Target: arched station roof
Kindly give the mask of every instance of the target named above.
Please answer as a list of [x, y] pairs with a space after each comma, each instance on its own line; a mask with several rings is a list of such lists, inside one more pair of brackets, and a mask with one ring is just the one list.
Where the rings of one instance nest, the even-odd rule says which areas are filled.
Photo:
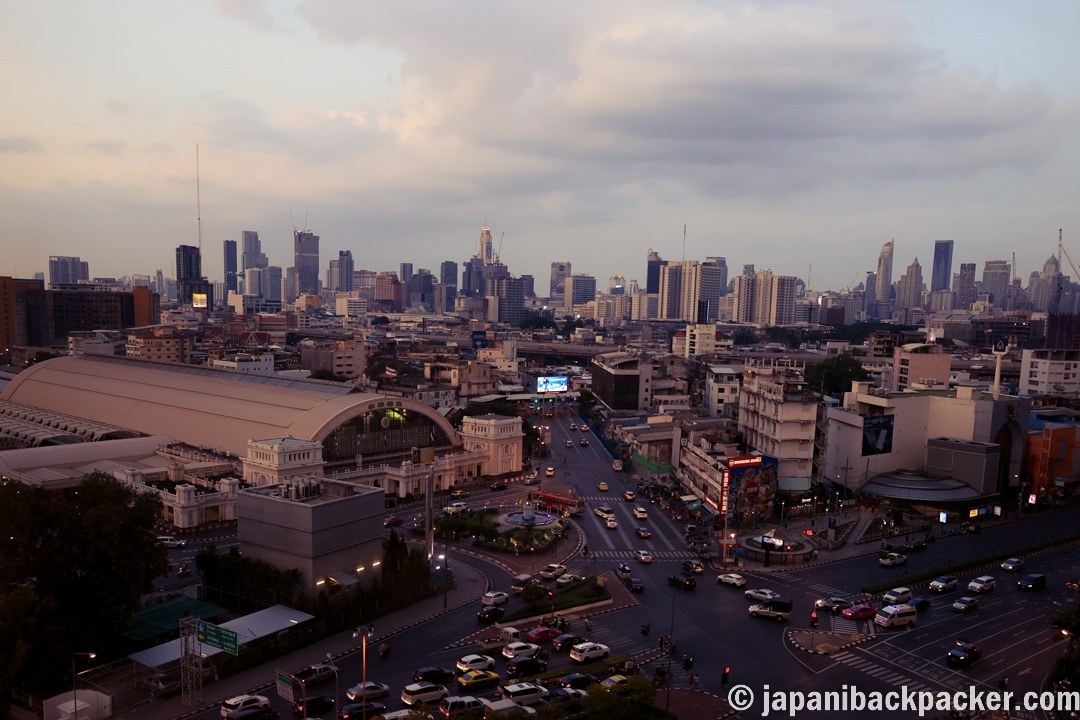
[[232, 372], [203, 367], [100, 356], [58, 357], [35, 365], [18, 374], [0, 394], [0, 400], [7, 400], [155, 435], [164, 435], [198, 446], [227, 451], [244, 457], [248, 440], [290, 436], [320, 442], [344, 421], [383, 407], [404, 408], [429, 418], [456, 447], [462, 443], [455, 429], [432, 407], [409, 399], [351, 392], [349, 387], [324, 381], [307, 381]]

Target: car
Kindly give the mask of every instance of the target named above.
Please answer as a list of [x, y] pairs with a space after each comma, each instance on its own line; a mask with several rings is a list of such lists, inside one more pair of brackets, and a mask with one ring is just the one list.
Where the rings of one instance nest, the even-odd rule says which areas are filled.
[[907, 552], [921, 552], [927, 550], [928, 546], [927, 542], [923, 540], [907, 542], [901, 548]]
[[696, 581], [692, 576], [684, 575], [673, 575], [668, 577], [668, 584], [671, 586], [680, 588], [688, 591], [696, 589]]
[[576, 645], [587, 641], [587, 638], [571, 633], [565, 633], [560, 635], [553, 640], [553, 648], [558, 651], [567, 651]]
[[447, 515], [452, 515], [465, 514], [469, 511], [466, 502], [454, 502], [443, 508], [443, 512]]
[[486, 687], [499, 685], [501, 679], [500, 675], [496, 672], [488, 670], [470, 670], [458, 677], [456, 682], [459, 688], [462, 692], [466, 692]]
[[814, 607], [818, 610], [827, 610], [834, 614], [838, 614], [843, 610], [854, 605], [852, 601], [842, 597], [835, 596], [825, 598], [821, 598], [815, 601]]
[[737, 587], [742, 587], [746, 585], [746, 579], [738, 573], [726, 573], [724, 574], [718, 575], [717, 580], [718, 584], [725, 584]]
[[341, 708], [338, 717], [341, 720], [359, 720], [362, 718], [371, 718], [382, 717], [386, 710], [385, 705], [379, 703], [361, 702], [348, 704]]
[[[507, 490], [508, 484], [504, 481], [495, 481], [489, 486], [490, 490], [494, 492]], [[537, 474], [532, 473], [528, 476], [531, 478], [535, 478]]]
[[494, 622], [502, 618], [505, 614], [505, 610], [502, 606], [488, 605], [484, 605], [477, 613], [478, 622], [485, 623]]
[[510, 699], [520, 706], [529, 706], [545, 702], [548, 692], [547, 688], [537, 684], [529, 683], [513, 683], [500, 688], [500, 692], [504, 698]]
[[469, 654], [459, 659], [456, 664], [457, 669], [463, 673], [473, 670], [487, 670], [494, 669], [496, 665], [494, 658], [487, 655], [473, 654]]
[[447, 688], [442, 685], [429, 682], [418, 682], [406, 686], [403, 690], [401, 696], [401, 701], [410, 707], [416, 705], [438, 703], [449, 694]]
[[470, 497], [470, 492], [468, 490], [460, 489], [455, 489], [450, 493], [450, 497], [454, 499], [462, 499]]
[[685, 560], [682, 564], [683, 570], [695, 574], [703, 574], [704, 570], [704, 566], [702, 562], [695, 560]]
[[481, 598], [481, 603], [484, 605], [501, 605], [507, 603], [510, 599], [508, 594], [506, 592], [498, 591], [488, 591]]
[[602, 506], [598, 507], [594, 510], [594, 514], [603, 519], [614, 518], [616, 513], [609, 507]]
[[305, 686], [318, 683], [329, 680], [338, 674], [338, 669], [333, 663], [319, 663], [303, 669], [293, 674], [293, 679]]
[[539, 626], [532, 629], [527, 632], [525, 638], [527, 642], [538, 644], [551, 641], [563, 633], [557, 627]]
[[540, 648], [535, 643], [521, 642], [520, 641], [507, 644], [503, 647], [501, 652], [504, 658], [509, 659], [520, 657], [531, 657], [535, 655]]
[[186, 540], [169, 535], [157, 536], [157, 541], [166, 548], [182, 548], [186, 547]]
[[625, 500], [632, 503], [636, 498], [636, 494], [632, 491], [626, 490], [623, 494]]
[[768, 602], [772, 600], [780, 598], [780, 594], [770, 589], [757, 588], [753, 589], [745, 590], [744, 594], [747, 599], [762, 602]]
[[[438, 706], [438, 712], [441, 718], [448, 719], [462, 716], [475, 718], [486, 712], [486, 709], [490, 707], [491, 701], [468, 695], [463, 696], [451, 696], [444, 699]], [[411, 715], [402, 720], [415, 720]], [[389, 716], [375, 720], [390, 720]], [[423, 717], [430, 718], [430, 714]]]
[[958, 581], [956, 576], [952, 575], [943, 575], [938, 577], [929, 584], [929, 589], [935, 592], [941, 593], [956, 589]]
[[589, 440], [585, 438], [581, 438], [579, 441], [579, 445], [584, 447], [585, 446], [589, 446]]
[[564, 587], [574, 583], [584, 580], [583, 576], [578, 575], [571, 573], [565, 573], [558, 577], [555, 583], [557, 587]]
[[539, 674], [545, 672], [547, 667], [546, 662], [533, 657], [517, 657], [508, 661], [506, 666], [507, 678], [521, 678]]
[[1017, 586], [1019, 590], [1040, 590], [1046, 588], [1047, 577], [1043, 574], [1029, 574], [1018, 579]]
[[570, 430], [577, 430], [578, 428], [577, 424], [575, 423], [571, 423], [569, 427]]
[[639, 538], [643, 539], [647, 539], [651, 538], [652, 534], [648, 528], [642, 527], [638, 527], [635, 531]]
[[575, 646], [571, 649], [570, 658], [577, 662], [585, 662], [596, 659], [607, 658], [610, 654], [610, 648], [606, 645], [593, 642], [586, 642]]
[[1014, 558], [1009, 558], [1002, 562], [1000, 567], [1004, 570], [1010, 572], [1015, 572], [1020, 570], [1024, 566], [1024, 562], [1022, 559], [1013, 557]]
[[867, 620], [872, 619], [876, 616], [878, 609], [872, 606], [863, 604], [854, 604], [841, 611], [844, 618], [855, 620]]
[[639, 506], [635, 506], [633, 510], [633, 514], [635, 519], [643, 520], [648, 518], [648, 511], [644, 508]]
[[609, 491], [609, 484], [605, 481], [599, 481], [596, 488], [600, 491]]
[[632, 577], [629, 582], [629, 588], [632, 593], [642, 593], [644, 590], [644, 584], [641, 579]]
[[403, 525], [405, 521], [403, 517], [392, 515], [384, 518], [384, 528], [388, 528], [397, 527]]
[[628, 676], [621, 675], [613, 675], [601, 681], [600, 684], [607, 688], [615, 688], [619, 686], [627, 684], [629, 680]]
[[571, 708], [581, 704], [582, 699], [588, 694], [583, 690], [561, 687], [548, 688], [548, 694], [546, 701], [548, 706]]
[[647, 550], [635, 550], [634, 553], [635, 559], [643, 563], [651, 563], [653, 559], [652, 553]]
[[253, 707], [236, 711], [228, 716], [229, 720], [279, 720], [280, 716], [277, 710], [271, 707]]
[[555, 475], [555, 470], [553, 466], [548, 466], [545, 470], [545, 476], [548, 477], [554, 477]]
[[619, 525], [618, 521], [614, 518], [609, 518], [605, 520], [605, 525], [607, 529], [618, 529]]
[[886, 567], [897, 566], [906, 563], [907, 559], [904, 555], [894, 552], [879, 557], [879, 564]]
[[574, 448], [573, 441], [569, 439], [565, 441], [565, 447], [570, 448]]
[[542, 581], [539, 577], [523, 574], [516, 577], [511, 586], [511, 591], [519, 594], [523, 591], [525, 587], [532, 585], [538, 585], [542, 583]]
[[906, 587], [897, 587], [888, 591], [882, 598], [884, 605], [895, 605], [904, 604], [912, 598], [913, 594], [910, 588]]
[[455, 675], [454, 671], [444, 668], [435, 666], [426, 666], [420, 668], [413, 673], [413, 681], [417, 683], [424, 682], [438, 684], [451, 682], [455, 679]]
[[269, 701], [267, 697], [260, 695], [242, 694], [225, 700], [222, 705], [220, 713], [222, 717], [229, 717], [231, 714], [241, 710], [257, 707], [269, 707]]
[[953, 646], [949, 649], [946, 659], [948, 664], [956, 665], [960, 667], [969, 667], [976, 662], [982, 657], [983, 651], [981, 647], [973, 643], [963, 640], [957, 640]]
[[591, 685], [600, 682], [600, 678], [594, 675], [583, 673], [571, 673], [564, 676], [559, 680], [559, 684], [564, 688], [581, 689], [585, 689]]
[[931, 602], [929, 599], [920, 597], [914, 597], [906, 603], [914, 608], [918, 614], [919, 613], [927, 612], [931, 607]]
[[567, 569], [564, 565], [552, 563], [548, 565], [540, 571], [540, 576], [546, 579], [553, 579], [565, 573]]
[[967, 587], [968, 591], [981, 594], [991, 592], [996, 588], [996, 582], [993, 576], [978, 576], [970, 581]]
[[304, 717], [314, 717], [313, 713], [318, 713], [324, 711], [332, 711], [334, 707], [335, 703], [333, 698], [325, 695], [313, 694], [305, 697], [301, 696], [296, 698], [292, 705], [293, 712]]
[[349, 688], [346, 693], [346, 697], [352, 702], [377, 700], [390, 696], [390, 687], [385, 684], [372, 681], [367, 681]]
[[973, 611], [978, 608], [978, 599], [975, 597], [965, 596], [959, 598], [953, 602], [952, 607], [954, 611], [963, 613]]

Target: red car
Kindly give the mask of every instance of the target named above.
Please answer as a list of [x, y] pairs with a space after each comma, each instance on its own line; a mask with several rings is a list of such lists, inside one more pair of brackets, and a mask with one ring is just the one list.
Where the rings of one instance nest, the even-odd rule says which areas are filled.
[[405, 521], [402, 517], [392, 515], [384, 518], [384, 528], [397, 527], [403, 525]]
[[557, 637], [564, 633], [557, 628], [542, 626], [534, 628], [526, 633], [526, 641], [531, 643], [538, 644], [554, 640]]
[[875, 617], [878, 611], [875, 607], [861, 604], [857, 604], [847, 608], [842, 611], [843, 617], [850, 619], [871, 619]]

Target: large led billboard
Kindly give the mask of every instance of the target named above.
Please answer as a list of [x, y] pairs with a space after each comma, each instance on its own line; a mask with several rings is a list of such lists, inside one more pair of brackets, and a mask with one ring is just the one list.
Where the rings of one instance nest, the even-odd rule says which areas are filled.
[[568, 376], [542, 376], [537, 378], [537, 393], [558, 393], [567, 392], [569, 388], [568, 380]]
[[741, 456], [730, 458], [727, 463], [728, 487], [726, 491], [728, 502], [722, 503], [727, 511], [738, 514], [748, 514], [752, 516], [765, 516], [771, 514], [778, 483], [778, 459], [767, 456]]

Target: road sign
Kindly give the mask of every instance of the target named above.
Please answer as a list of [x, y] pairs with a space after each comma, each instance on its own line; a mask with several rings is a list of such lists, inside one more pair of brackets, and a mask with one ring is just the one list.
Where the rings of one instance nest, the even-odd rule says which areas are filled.
[[280, 670], [275, 670], [275, 677], [278, 695], [284, 699], [291, 703], [295, 703], [294, 688], [294, 678], [289, 674]]
[[238, 655], [238, 636], [236, 632], [200, 620], [197, 624], [197, 634], [199, 642], [222, 650], [230, 653], [234, 655]]

